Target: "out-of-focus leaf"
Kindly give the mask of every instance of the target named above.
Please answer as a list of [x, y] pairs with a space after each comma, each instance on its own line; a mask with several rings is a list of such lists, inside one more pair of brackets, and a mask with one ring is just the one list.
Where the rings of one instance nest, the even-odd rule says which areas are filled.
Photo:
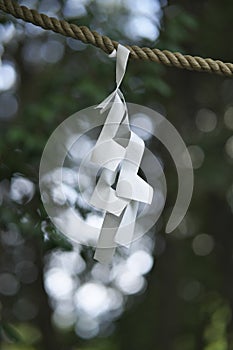
[[8, 338], [11, 341], [16, 342], [20, 342], [22, 339], [22, 337], [18, 330], [12, 325], [8, 323], [2, 323], [0, 327], [1, 327], [1, 330], [4, 336]]

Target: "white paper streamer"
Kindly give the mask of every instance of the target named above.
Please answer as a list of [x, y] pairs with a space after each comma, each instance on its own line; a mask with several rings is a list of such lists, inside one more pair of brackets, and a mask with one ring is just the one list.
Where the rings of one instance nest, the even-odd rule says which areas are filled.
[[[101, 113], [109, 109], [109, 111], [104, 125], [91, 155], [91, 161], [103, 168], [101, 174], [90, 200], [90, 204], [105, 211], [105, 215], [98, 241], [94, 257], [97, 260], [103, 263], [109, 263], [113, 257], [116, 243], [127, 246], [133, 238], [135, 223], [139, 202], [151, 204], [153, 196], [153, 188], [137, 174], [138, 172], [144, 151], [145, 146], [143, 140], [130, 129], [127, 107], [122, 93], [119, 88], [125, 73], [128, 57], [130, 51], [125, 47], [119, 44], [117, 50], [112, 53], [110, 57], [116, 56], [116, 89], [101, 103], [95, 108], [101, 108]], [[116, 185], [116, 190], [112, 187], [116, 180], [118, 173], [119, 168], [119, 175]]]

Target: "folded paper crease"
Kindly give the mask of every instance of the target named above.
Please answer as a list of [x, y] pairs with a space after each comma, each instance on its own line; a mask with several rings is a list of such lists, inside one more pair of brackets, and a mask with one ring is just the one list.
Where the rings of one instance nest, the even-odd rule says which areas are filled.
[[[91, 161], [102, 168], [100, 176], [90, 200], [90, 204], [97, 208], [105, 211], [104, 220], [100, 232], [94, 257], [97, 260], [102, 263], [107, 263], [111, 262], [115, 249], [116, 244], [128, 247], [133, 238], [136, 218], [140, 202], [151, 204], [153, 196], [153, 188], [145, 181], [138, 174], [145, 147], [143, 140], [130, 129], [128, 112], [126, 103], [123, 95], [119, 88], [124, 76], [130, 51], [122, 45], [118, 45], [117, 51], [112, 53], [111, 57], [116, 56], [116, 89], [103, 101], [96, 108], [100, 109], [102, 113], [109, 110], [107, 117], [96, 143], [91, 153]], [[116, 181], [116, 188], [112, 187]]]

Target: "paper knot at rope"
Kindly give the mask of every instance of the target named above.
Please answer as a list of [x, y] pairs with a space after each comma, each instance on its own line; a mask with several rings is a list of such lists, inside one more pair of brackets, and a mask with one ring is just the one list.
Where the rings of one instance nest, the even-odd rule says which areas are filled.
[[137, 174], [138, 172], [144, 151], [145, 146], [143, 140], [130, 129], [128, 113], [126, 103], [123, 95], [119, 88], [123, 78], [125, 71], [130, 51], [125, 47], [120, 44], [115, 52], [117, 58], [116, 67], [116, 89], [100, 104], [95, 108], [100, 108], [102, 112], [109, 110], [106, 120], [91, 155], [91, 161], [101, 167], [101, 174], [89, 203], [97, 208], [105, 211], [105, 215], [102, 227], [100, 233], [94, 258], [103, 263], [110, 262], [114, 253], [116, 243], [128, 247], [133, 237], [139, 202], [151, 204], [153, 196], [153, 188]]
[[[53, 17], [49, 17], [44, 14], [39, 13], [35, 10], [20, 5], [16, 2], [12, 0], [0, 0], [0, 10], [12, 15], [25, 21], [41, 27], [48, 30], [52, 30], [65, 36], [80, 40], [85, 43], [91, 44], [101, 49], [105, 52], [108, 53], [118, 46], [118, 43], [107, 36], [101, 35], [95, 31], [91, 31], [87, 26], [79, 26]], [[142, 47], [135, 45], [127, 47], [130, 49], [130, 57], [133, 59], [157, 62], [169, 66], [173, 66], [184, 69], [214, 73], [231, 77], [233, 76], [233, 63], [225, 63], [219, 60], [214, 60], [211, 58], [203, 58], [198, 56], [184, 55], [178, 52], [173, 52], [166, 50], [160, 50], [156, 48]]]

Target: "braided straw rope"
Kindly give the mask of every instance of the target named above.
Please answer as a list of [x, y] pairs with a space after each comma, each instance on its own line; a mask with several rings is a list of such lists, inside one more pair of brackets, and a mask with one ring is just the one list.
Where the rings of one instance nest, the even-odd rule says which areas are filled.
[[[55, 18], [46, 16], [45, 14], [41, 14], [34, 10], [29, 9], [25, 6], [21, 6], [12, 0], [0, 0], [0, 10], [1, 10], [25, 21], [41, 27], [45, 29], [54, 31], [68, 37], [71, 37], [79, 40], [87, 44], [91, 44], [101, 49], [108, 54], [112, 52], [114, 48], [117, 48], [118, 42], [111, 40], [108, 36], [103, 36], [85, 26], [78, 26], [74, 24], [71, 24], [63, 20], [59, 20]], [[210, 58], [204, 58], [196, 56], [187, 55], [183, 55], [179, 52], [173, 53], [167, 50], [152, 49], [147, 47], [131, 46], [126, 46], [130, 51], [130, 58], [135, 59], [139, 59], [147, 61], [152, 61], [169, 66], [173, 66], [180, 68], [197, 71], [203, 71], [228, 76], [233, 76], [233, 63], [225, 63], [219, 60], [214, 60]]]

